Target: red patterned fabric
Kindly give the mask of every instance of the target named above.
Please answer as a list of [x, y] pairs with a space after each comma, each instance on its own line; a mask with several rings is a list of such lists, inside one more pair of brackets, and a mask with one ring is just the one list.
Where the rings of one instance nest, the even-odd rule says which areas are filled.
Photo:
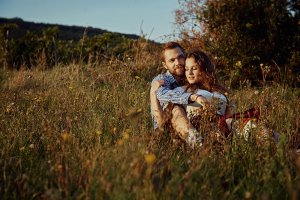
[[232, 118], [235, 119], [242, 119], [243, 121], [244, 126], [248, 121], [252, 119], [257, 119], [258, 121], [260, 116], [260, 112], [259, 110], [255, 108], [252, 108], [243, 112], [236, 113], [229, 115], [227, 115], [219, 116], [218, 123], [218, 125], [220, 129], [224, 134], [226, 138], [228, 137], [231, 131], [229, 129], [226, 122], [226, 119]]

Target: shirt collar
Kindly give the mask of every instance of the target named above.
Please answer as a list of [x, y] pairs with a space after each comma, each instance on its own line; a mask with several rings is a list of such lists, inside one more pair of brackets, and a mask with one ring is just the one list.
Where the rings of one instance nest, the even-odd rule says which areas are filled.
[[170, 82], [172, 83], [176, 82], [178, 85], [178, 83], [174, 77], [169, 71], [170, 70], [167, 70], [166, 75], [166, 76], [170, 77]]

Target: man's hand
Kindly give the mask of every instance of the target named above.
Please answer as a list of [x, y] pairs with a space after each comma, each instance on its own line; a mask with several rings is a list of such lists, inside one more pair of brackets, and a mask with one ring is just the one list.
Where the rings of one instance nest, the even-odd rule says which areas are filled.
[[152, 85], [151, 89], [150, 93], [151, 91], [151, 94], [156, 94], [156, 93], [160, 86], [164, 85], [164, 80], [158, 80], [154, 81]]
[[210, 107], [210, 102], [204, 97], [200, 95], [194, 94], [193, 93], [190, 97], [190, 100], [193, 102], [195, 102], [201, 105], [202, 105], [203, 109], [208, 109], [206, 108]]

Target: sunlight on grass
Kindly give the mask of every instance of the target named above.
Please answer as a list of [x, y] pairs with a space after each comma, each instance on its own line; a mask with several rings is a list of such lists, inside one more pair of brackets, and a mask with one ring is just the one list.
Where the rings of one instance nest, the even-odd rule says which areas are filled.
[[299, 89], [273, 85], [262, 88], [244, 88], [233, 92], [229, 97], [237, 112], [256, 106], [262, 109], [261, 123], [266, 124], [270, 129], [278, 131], [280, 138], [277, 145], [258, 140], [254, 135], [259, 135], [259, 130], [254, 130], [248, 142], [238, 137], [233, 137], [232, 143], [226, 144], [220, 149], [209, 146], [200, 150], [192, 151], [166, 131], [160, 135], [153, 132], [150, 116], [149, 94], [151, 73], [139, 73], [122, 63], [105, 63], [92, 68], [78, 65], [60, 66], [47, 71], [2, 71], [4, 79], [1, 83], [0, 114], [1, 175], [0, 180], [1, 185], [0, 194], [3, 199], [19, 198], [26, 199], [62, 199], [66, 198], [87, 199], [231, 199], [283, 199], [299, 197], [299, 186], [300, 158], [292, 149], [299, 148], [299, 116], [300, 110]]

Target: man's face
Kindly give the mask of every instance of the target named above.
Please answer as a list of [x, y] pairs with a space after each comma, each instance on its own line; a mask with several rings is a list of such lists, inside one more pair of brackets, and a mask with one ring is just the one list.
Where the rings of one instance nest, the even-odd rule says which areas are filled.
[[178, 48], [164, 50], [166, 51], [164, 52], [165, 58], [165, 62], [163, 62], [164, 67], [169, 70], [172, 75], [179, 77], [184, 77], [185, 73], [185, 59], [183, 51], [180, 48], [176, 47]]

